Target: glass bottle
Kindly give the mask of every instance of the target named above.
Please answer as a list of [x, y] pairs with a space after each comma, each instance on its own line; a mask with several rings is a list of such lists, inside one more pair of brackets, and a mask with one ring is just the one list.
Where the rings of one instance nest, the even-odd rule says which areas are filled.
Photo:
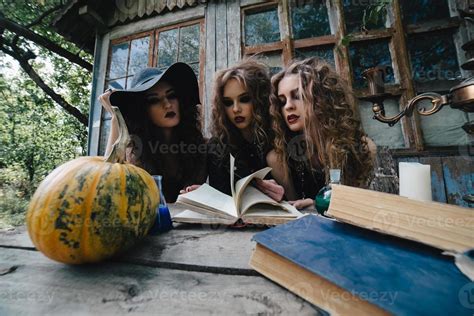
[[165, 232], [173, 228], [170, 213], [163, 193], [162, 186], [162, 175], [157, 175], [152, 177], [159, 188], [160, 196], [160, 202], [156, 210], [157, 213], [155, 222], [150, 230], [150, 234], [155, 235], [162, 232]]
[[339, 169], [330, 169], [330, 180], [329, 184], [320, 189], [320, 190], [317, 194], [315, 200], [315, 207], [318, 213], [322, 215], [326, 212], [329, 206], [330, 202], [332, 189], [331, 186], [333, 184], [340, 184], [341, 174], [341, 170]]

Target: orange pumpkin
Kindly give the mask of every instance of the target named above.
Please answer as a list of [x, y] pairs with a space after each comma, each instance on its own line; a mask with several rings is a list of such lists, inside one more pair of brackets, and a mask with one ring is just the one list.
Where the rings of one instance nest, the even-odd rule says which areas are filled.
[[119, 137], [108, 157], [81, 157], [61, 165], [45, 178], [36, 191], [30, 202], [26, 220], [29, 235], [36, 248], [50, 258], [61, 262], [75, 264], [100, 261], [130, 247], [140, 238], [146, 235], [153, 224], [156, 216], [156, 208], [159, 203], [159, 191], [152, 177], [143, 169], [124, 162], [125, 150], [130, 138], [123, 118], [118, 108], [113, 108], [119, 123]]

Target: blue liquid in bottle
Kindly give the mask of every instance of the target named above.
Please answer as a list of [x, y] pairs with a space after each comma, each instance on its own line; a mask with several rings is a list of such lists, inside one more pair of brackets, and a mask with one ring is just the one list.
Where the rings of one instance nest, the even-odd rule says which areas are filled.
[[163, 193], [162, 186], [162, 178], [161, 174], [156, 176], [152, 176], [159, 189], [160, 193], [160, 202], [156, 210], [157, 213], [155, 222], [150, 231], [150, 235], [154, 235], [171, 230], [173, 228], [170, 213]]

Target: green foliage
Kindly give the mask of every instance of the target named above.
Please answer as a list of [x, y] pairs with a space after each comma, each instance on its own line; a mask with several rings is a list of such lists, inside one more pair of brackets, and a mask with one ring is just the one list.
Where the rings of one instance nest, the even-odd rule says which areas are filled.
[[[15, 66], [16, 61], [8, 58], [0, 52], [0, 198], [0, 228], [12, 225], [19, 225], [23, 223], [24, 215], [28, 202], [38, 185], [54, 168], [67, 161], [87, 153], [87, 129], [75, 118], [66, 112], [45, 94], [19, 67]], [[29, 62], [52, 89], [64, 97], [67, 102], [76, 107], [83, 113], [89, 113], [89, 99], [91, 74], [80, 67], [32, 43], [20, 39], [18, 45], [33, 51], [37, 57]], [[47, 10], [62, 3], [58, 0], [31, 1], [21, 0], [0, 0], [0, 11], [8, 18], [22, 25], [27, 25]], [[91, 61], [92, 57], [65, 40], [51, 29], [50, 24], [53, 14], [31, 29], [74, 53], [78, 53], [86, 60]], [[3, 36], [11, 39], [14, 35], [6, 31]], [[19, 71], [11, 71], [17, 67]]]
[[368, 5], [364, 12], [362, 23], [362, 29], [365, 30], [367, 29], [367, 25], [377, 25], [381, 20], [382, 22], [384, 18], [387, 14], [387, 8], [390, 4], [392, 0], [382, 0], [378, 1], [374, 4]]

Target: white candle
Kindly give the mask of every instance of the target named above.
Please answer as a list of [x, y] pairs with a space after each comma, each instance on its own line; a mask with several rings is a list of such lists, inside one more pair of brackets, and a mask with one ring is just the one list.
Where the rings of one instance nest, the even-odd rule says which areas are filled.
[[404, 162], [399, 162], [399, 181], [400, 196], [404, 196], [410, 198], [423, 201], [432, 201], [431, 178], [430, 165], [426, 165], [418, 163]]

